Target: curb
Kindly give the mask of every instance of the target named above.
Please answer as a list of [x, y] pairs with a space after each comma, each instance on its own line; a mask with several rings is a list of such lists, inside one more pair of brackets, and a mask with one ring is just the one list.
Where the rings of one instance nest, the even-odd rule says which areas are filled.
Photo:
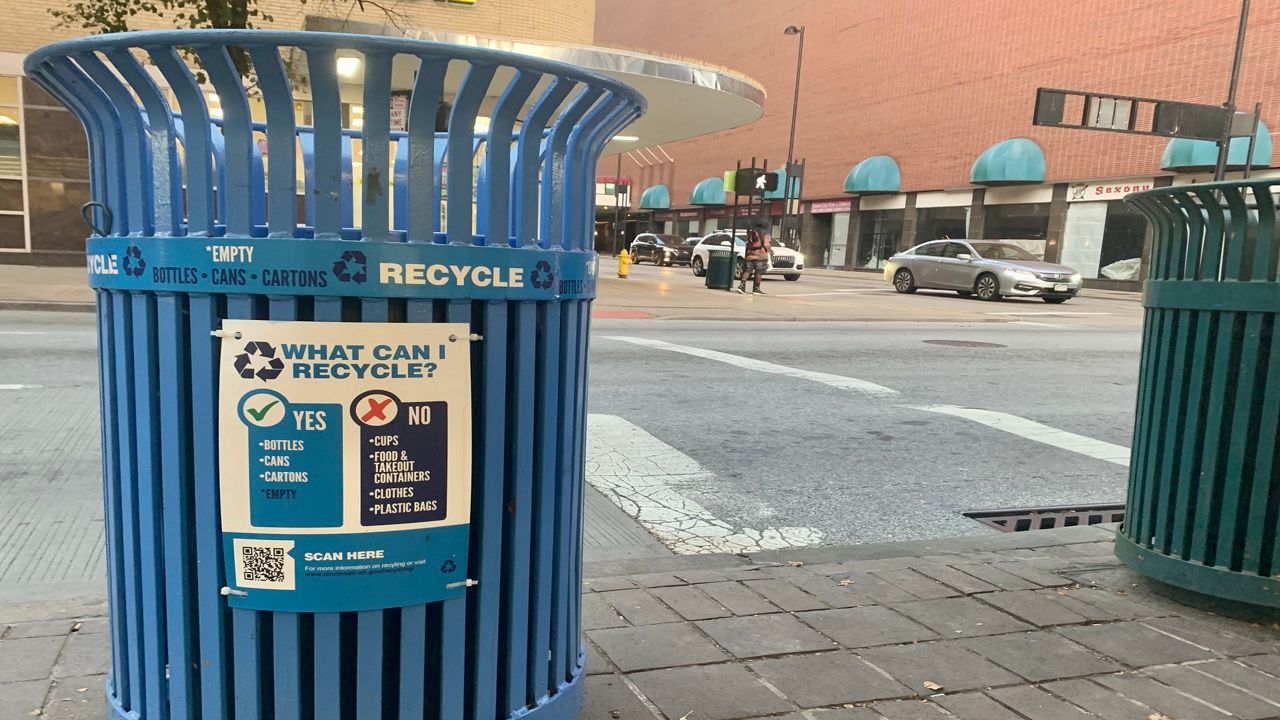
[[807, 564], [820, 564], [891, 558], [951, 555], [973, 552], [1030, 549], [1064, 545], [1101, 542], [1113, 539], [1116, 526], [1110, 524], [1042, 530], [908, 541], [774, 550], [748, 554], [705, 554], [590, 562], [584, 564], [584, 578], [671, 572], [683, 570], [771, 566], [797, 561]]
[[92, 302], [30, 301], [18, 300], [0, 300], [0, 311], [33, 311], [56, 312], [96, 312], [96, 304]]

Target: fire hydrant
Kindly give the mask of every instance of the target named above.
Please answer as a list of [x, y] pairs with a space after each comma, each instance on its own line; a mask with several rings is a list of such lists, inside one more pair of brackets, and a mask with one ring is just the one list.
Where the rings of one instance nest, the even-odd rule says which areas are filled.
[[618, 256], [618, 278], [628, 278], [629, 266], [631, 263], [631, 258], [629, 252], [625, 249], [623, 249]]

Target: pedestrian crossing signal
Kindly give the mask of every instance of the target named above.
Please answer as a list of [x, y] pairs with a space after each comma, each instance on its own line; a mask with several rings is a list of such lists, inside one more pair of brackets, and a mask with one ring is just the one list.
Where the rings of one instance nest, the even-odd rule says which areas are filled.
[[745, 168], [737, 171], [733, 185], [734, 191], [740, 194], [749, 194], [760, 195], [778, 190], [779, 184], [779, 173], [767, 171], [756, 168]]

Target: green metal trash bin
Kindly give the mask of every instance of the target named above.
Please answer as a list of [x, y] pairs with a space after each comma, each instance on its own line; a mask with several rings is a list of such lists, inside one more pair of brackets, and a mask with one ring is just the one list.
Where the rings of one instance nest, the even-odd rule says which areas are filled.
[[732, 253], [722, 250], [709, 251], [709, 256], [707, 268], [705, 286], [710, 289], [727, 290], [731, 287], [734, 279]]
[[1127, 198], [1151, 221], [1155, 240], [1144, 294], [1145, 316], [1135, 429], [1125, 521], [1116, 540], [1116, 555], [1130, 566], [1155, 580], [1211, 598], [1271, 609], [1280, 608], [1280, 376], [1280, 283], [1277, 279], [1280, 240], [1276, 235], [1276, 193], [1280, 178], [1159, 188]]

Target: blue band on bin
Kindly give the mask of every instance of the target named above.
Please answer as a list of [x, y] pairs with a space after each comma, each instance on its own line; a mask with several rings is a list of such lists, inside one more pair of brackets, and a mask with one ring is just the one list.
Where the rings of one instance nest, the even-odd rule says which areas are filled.
[[329, 240], [198, 238], [194, 237], [106, 237], [87, 240], [88, 285], [95, 288], [164, 292], [467, 299], [474, 300], [575, 300], [595, 297], [598, 259], [594, 252], [447, 244]]

